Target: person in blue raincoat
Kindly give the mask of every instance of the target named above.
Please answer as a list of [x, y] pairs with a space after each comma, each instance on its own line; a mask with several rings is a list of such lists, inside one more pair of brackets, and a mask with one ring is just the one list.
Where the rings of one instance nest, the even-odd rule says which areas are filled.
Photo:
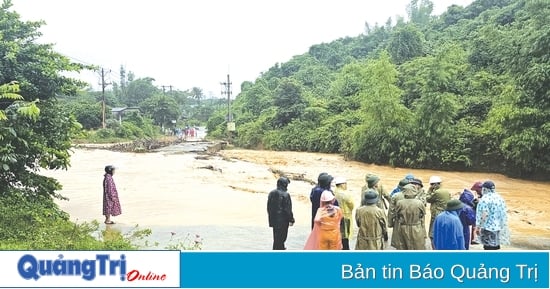
[[448, 201], [445, 210], [436, 216], [433, 226], [433, 242], [435, 250], [465, 250], [465, 241], [463, 233], [463, 227], [459, 217], [459, 211], [465, 206], [462, 202], [453, 198], [452, 200]]
[[459, 199], [465, 206], [459, 211], [459, 217], [463, 226], [463, 233], [465, 241], [465, 249], [469, 250], [470, 243], [471, 237], [470, 233], [471, 231], [471, 226], [475, 226], [476, 218], [476, 214], [474, 208], [473, 210], [475, 195], [469, 190], [465, 189], [460, 195]]

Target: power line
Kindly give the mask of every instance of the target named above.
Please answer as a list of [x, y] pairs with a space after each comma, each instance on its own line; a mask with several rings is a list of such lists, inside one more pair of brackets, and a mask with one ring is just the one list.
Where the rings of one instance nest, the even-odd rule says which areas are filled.
[[[110, 74], [110, 72], [118, 70], [119, 69], [114, 69], [103, 66], [101, 66], [97, 64], [93, 64], [87, 61], [85, 61], [75, 57], [67, 55], [68, 54], [59, 53], [62, 55], [74, 61], [84, 65], [91, 66], [102, 67], [99, 69], [94, 70], [99, 73], [100, 77], [101, 75], [101, 70], [108, 71]], [[169, 86], [161, 86], [164, 92], [165, 87], [169, 89], [170, 93], [171, 92], [176, 89], [176, 87], [172, 85], [167, 85]], [[103, 84], [106, 81], [103, 79], [101, 79], [101, 83], [98, 85], [102, 86], [102, 90], [104, 89]], [[113, 83], [111, 83], [106, 84], [109, 85]]]
[[86, 61], [81, 60], [77, 58], [64, 54], [59, 53], [61, 54], [61, 55], [70, 59], [81, 64], [87, 65], [89, 66], [93, 66], [98, 64], [93, 64]]

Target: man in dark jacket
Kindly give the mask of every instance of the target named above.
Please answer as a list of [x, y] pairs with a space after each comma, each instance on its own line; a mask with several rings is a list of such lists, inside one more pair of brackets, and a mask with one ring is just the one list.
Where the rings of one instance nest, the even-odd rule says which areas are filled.
[[285, 243], [287, 239], [288, 231], [289, 226], [293, 225], [295, 221], [293, 216], [292, 207], [292, 203], [290, 195], [287, 191], [288, 184], [291, 182], [287, 177], [280, 177], [277, 182], [277, 189], [271, 191], [268, 196], [267, 209], [268, 212], [269, 226], [273, 228], [273, 250], [285, 250]]

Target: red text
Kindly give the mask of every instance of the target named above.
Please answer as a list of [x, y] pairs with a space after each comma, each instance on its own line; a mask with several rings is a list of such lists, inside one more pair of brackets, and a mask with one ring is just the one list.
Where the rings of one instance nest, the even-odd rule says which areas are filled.
[[126, 274], [126, 279], [129, 281], [141, 281], [139, 280], [148, 281], [164, 281], [166, 278], [166, 274], [161, 274], [163, 275], [153, 273], [149, 271], [146, 275], [142, 275], [138, 270], [132, 270]]

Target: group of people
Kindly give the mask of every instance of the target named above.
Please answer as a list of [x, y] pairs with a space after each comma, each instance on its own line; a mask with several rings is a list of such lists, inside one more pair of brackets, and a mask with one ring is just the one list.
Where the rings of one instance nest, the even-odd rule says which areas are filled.
[[[361, 202], [359, 207], [355, 207], [354, 199], [348, 190], [346, 179], [341, 177], [333, 178], [329, 173], [320, 173], [316, 186], [311, 189], [310, 198], [312, 207], [311, 224], [311, 232], [304, 245], [304, 250], [350, 250], [349, 240], [353, 233], [354, 223], [357, 227], [355, 250], [382, 250], [388, 247], [389, 235], [389, 228], [392, 228], [390, 245], [398, 250], [468, 250], [471, 244], [482, 244], [485, 250], [499, 250], [501, 245], [509, 244], [509, 231], [507, 223], [507, 210], [505, 201], [496, 191], [494, 181], [475, 182], [472, 187], [461, 192], [458, 198], [453, 198], [449, 191], [443, 189], [441, 176], [432, 176], [429, 180], [429, 187], [426, 191], [421, 180], [409, 173], [389, 194], [380, 183], [380, 178], [373, 174], [367, 174], [365, 178], [366, 183], [361, 192]], [[291, 197], [288, 192], [289, 178], [281, 177], [277, 182], [277, 188], [270, 192], [268, 196], [267, 208], [269, 219], [269, 226], [273, 228], [273, 250], [284, 250], [289, 226], [295, 225]], [[425, 229], [428, 204], [430, 215], [429, 228]], [[353, 211], [356, 215], [353, 221]], [[428, 237], [430, 241], [427, 246]]]
[[198, 128], [186, 126], [185, 128], [173, 128], [171, 132], [171, 134], [177, 136], [179, 140], [191, 138], [198, 137], [198, 133], [199, 129]]

